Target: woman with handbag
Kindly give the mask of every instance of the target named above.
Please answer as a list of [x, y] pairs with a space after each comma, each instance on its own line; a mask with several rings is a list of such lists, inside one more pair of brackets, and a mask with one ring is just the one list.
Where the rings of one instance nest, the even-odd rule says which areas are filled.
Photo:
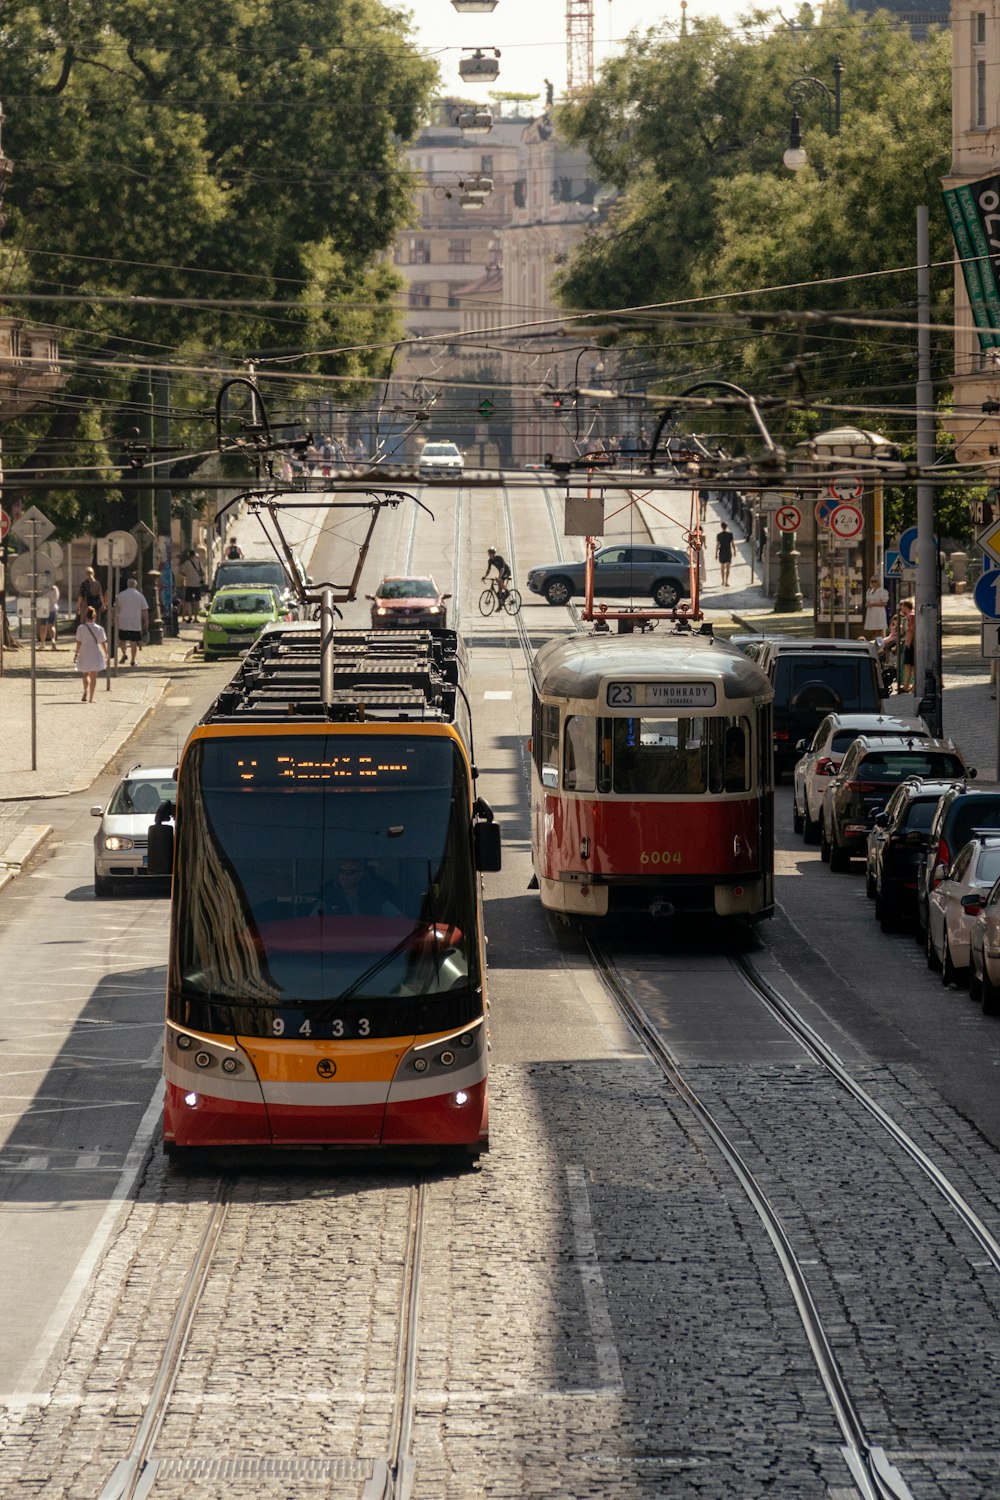
[[103, 627], [97, 623], [96, 612], [93, 606], [88, 606], [82, 623], [77, 627], [74, 663], [82, 678], [83, 686], [82, 702], [93, 702], [98, 674], [108, 666], [107, 638]]

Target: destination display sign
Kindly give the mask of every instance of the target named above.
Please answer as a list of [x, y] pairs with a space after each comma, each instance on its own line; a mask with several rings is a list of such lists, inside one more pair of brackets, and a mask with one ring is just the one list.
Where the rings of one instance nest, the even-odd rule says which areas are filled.
[[612, 708], [710, 708], [716, 705], [716, 684], [709, 682], [704, 683], [690, 682], [677, 683], [665, 682], [612, 682], [607, 685], [607, 707]]

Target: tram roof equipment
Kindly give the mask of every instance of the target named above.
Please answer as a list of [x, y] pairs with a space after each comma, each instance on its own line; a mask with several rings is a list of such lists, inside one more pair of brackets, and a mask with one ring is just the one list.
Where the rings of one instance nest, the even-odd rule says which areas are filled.
[[550, 642], [538, 650], [532, 665], [532, 675], [538, 693], [581, 700], [598, 698], [602, 683], [611, 673], [628, 680], [678, 672], [691, 679], [699, 673], [721, 678], [726, 699], [771, 698], [773, 691], [767, 676], [747, 656], [723, 641], [682, 631], [673, 635], [661, 633], [618, 635], [575, 635]]

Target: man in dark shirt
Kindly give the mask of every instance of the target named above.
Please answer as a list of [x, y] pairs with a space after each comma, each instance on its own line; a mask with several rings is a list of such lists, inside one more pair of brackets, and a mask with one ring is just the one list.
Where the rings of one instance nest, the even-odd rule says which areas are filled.
[[720, 581], [722, 586], [727, 586], [729, 582], [729, 577], [734, 545], [734, 536], [728, 529], [727, 525], [724, 521], [716, 538], [715, 556], [720, 564]]
[[512, 576], [510, 567], [501, 554], [491, 547], [488, 551], [486, 569], [482, 581], [486, 581], [492, 568], [495, 569], [498, 577], [498, 600], [501, 606], [506, 598], [508, 590], [507, 588]]

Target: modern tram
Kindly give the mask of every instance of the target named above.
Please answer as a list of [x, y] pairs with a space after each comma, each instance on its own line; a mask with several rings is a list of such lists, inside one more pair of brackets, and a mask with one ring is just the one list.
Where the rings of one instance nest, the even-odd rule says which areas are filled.
[[180, 762], [174, 829], [165, 804], [151, 833], [150, 864], [174, 869], [166, 1016], [164, 1146], [172, 1158], [203, 1147], [454, 1147], [474, 1157], [488, 1148], [487, 1013], [480, 870], [500, 868], [499, 829], [488, 806], [475, 796], [463, 647], [453, 631], [367, 632], [302, 623], [269, 626], [187, 742]]
[[706, 635], [645, 633], [576, 635], [551, 642], [537, 652], [532, 666], [531, 813], [533, 864], [543, 905], [566, 917], [604, 917], [618, 912], [656, 916], [690, 913], [753, 922], [773, 914], [773, 839], [772, 688], [766, 676], [741, 652]]

